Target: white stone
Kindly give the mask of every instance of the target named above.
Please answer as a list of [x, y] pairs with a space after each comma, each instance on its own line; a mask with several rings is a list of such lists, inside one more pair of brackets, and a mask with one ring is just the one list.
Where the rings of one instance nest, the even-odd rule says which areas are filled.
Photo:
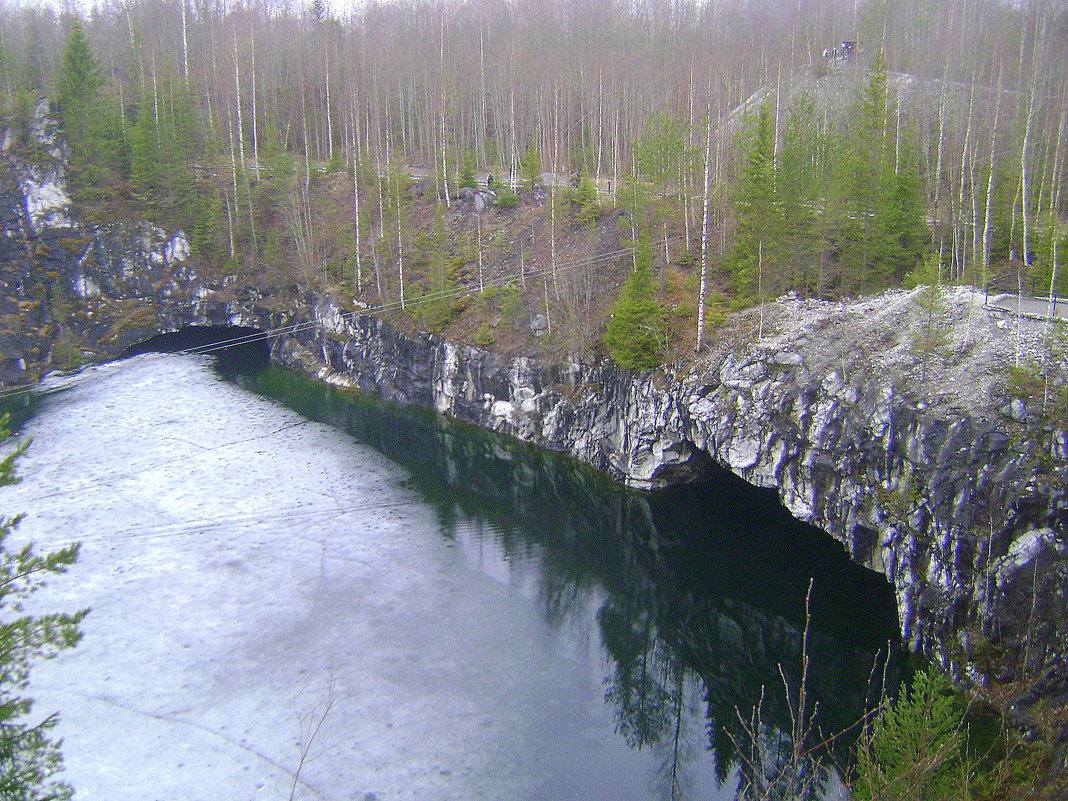
[[441, 413], [448, 413], [453, 407], [457, 394], [455, 380], [458, 370], [458, 355], [456, 347], [450, 343], [443, 343], [444, 356], [439, 373], [435, 381], [434, 408]]
[[491, 414], [495, 417], [501, 418], [510, 424], [514, 423], [517, 413], [515, 405], [508, 401], [498, 400], [491, 405]]
[[792, 366], [800, 366], [803, 362], [803, 358], [798, 354], [790, 352], [780, 352], [775, 354], [774, 358], [774, 362], [781, 365]]
[[1032, 562], [1037, 555], [1047, 537], [1052, 539], [1054, 535], [1051, 529], [1047, 528], [1029, 530], [1014, 541], [1006, 555], [999, 561], [996, 570], [997, 582], [1000, 587], [1012, 577], [1018, 569]]
[[844, 382], [840, 374], [836, 371], [833, 371], [824, 377], [822, 384], [824, 391], [829, 395], [833, 397], [843, 388]]
[[45, 171], [33, 168], [19, 182], [20, 189], [25, 198], [26, 210], [30, 225], [34, 233], [39, 233], [48, 228], [70, 228], [73, 224], [69, 215], [71, 200], [67, 192], [61, 170]]
[[191, 252], [191, 247], [183, 232], [179, 231], [171, 239], [165, 247], [164, 254], [166, 261], [171, 264], [187, 260]]
[[726, 458], [731, 468], [735, 470], [743, 470], [751, 468], [757, 464], [761, 449], [761, 443], [759, 438], [750, 438], [739, 436], [732, 439], [728, 447]]
[[101, 292], [99, 285], [89, 276], [81, 275], [74, 280], [74, 288], [76, 293], [82, 298], [90, 298], [99, 296]]
[[793, 487], [784, 490], [781, 497], [785, 506], [798, 520], [809, 521], [813, 518], [814, 512], [813, 504], [802, 494]]

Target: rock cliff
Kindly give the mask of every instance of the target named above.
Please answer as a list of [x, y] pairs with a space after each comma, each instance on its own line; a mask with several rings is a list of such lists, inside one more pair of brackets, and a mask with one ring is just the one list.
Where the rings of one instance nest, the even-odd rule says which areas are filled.
[[601, 360], [548, 363], [529, 357], [508, 357], [430, 336], [405, 334], [385, 320], [344, 310], [330, 299], [298, 294], [270, 298], [228, 280], [207, 283], [191, 268], [185, 235], [144, 224], [95, 225], [79, 220], [65, 189], [62, 146], [43, 106], [27, 133], [43, 155], [35, 162], [16, 155], [6, 135], [0, 202], [4, 236], [0, 238], [0, 380], [10, 386], [62, 362], [62, 350], [97, 359], [114, 357], [136, 341], [189, 324], [242, 325], [269, 331], [273, 359], [322, 379], [414, 404], [581, 459], [629, 486], [652, 490], [695, 480], [725, 467], [757, 486], [773, 488], [794, 515], [831, 533], [856, 562], [883, 573], [896, 589], [902, 631], [911, 648], [934, 655], [961, 680], [1009, 679], [1024, 663], [1033, 671], [1064, 657], [1068, 634], [1068, 435], [1060, 426], [995, 392], [1007, 348], [1032, 349], [1042, 331], [1021, 329], [1022, 321], [992, 312], [964, 289], [950, 293], [940, 315], [945, 353], [919, 347], [915, 293], [894, 292], [848, 305], [786, 299], [729, 324], [708, 354], [684, 373], [631, 374]]
[[332, 302], [320, 301], [313, 312], [321, 327], [275, 341], [276, 359], [328, 381], [379, 394], [395, 402], [433, 407], [442, 413], [576, 457], [633, 487], [653, 489], [700, 478], [721, 465], [758, 486], [774, 488], [795, 516], [821, 527], [841, 542], [855, 561], [882, 573], [895, 585], [904, 636], [913, 649], [937, 655], [962, 678], [972, 672], [1006, 675], [1025, 658], [1034, 669], [1061, 652], [1068, 632], [1066, 534], [1067, 510], [1065, 433], [1052, 433], [1037, 420], [969, 414], [948, 404], [924, 401], [895, 386], [895, 376], [859, 373], [849, 382], [837, 371], [813, 371], [800, 351], [766, 339], [723, 350], [722, 357], [681, 377], [630, 374], [605, 363], [550, 365], [522, 357], [510, 358], [426, 336], [407, 337], [377, 317], [344, 315]]

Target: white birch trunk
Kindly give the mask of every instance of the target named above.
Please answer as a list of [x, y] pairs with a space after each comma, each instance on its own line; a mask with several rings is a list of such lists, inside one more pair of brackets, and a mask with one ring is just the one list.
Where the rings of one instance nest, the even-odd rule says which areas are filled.
[[709, 249], [708, 243], [710, 207], [711, 150], [712, 134], [711, 83], [710, 79], [708, 94], [708, 109], [706, 125], [706, 140], [703, 189], [703, 205], [701, 245], [701, 262], [698, 309], [697, 314], [697, 338], [695, 352], [699, 353], [703, 345], [704, 333]]
[[234, 68], [235, 102], [237, 125], [236, 136], [239, 155], [239, 163], [243, 175], [246, 169], [243, 142], [243, 125], [241, 103], [241, 90], [239, 64], [235, 41], [234, 56]]
[[260, 177], [259, 166], [258, 143], [257, 116], [257, 90], [256, 92], [257, 80], [255, 46], [255, 40], [254, 36], [250, 38], [251, 44], [251, 60], [252, 76], [251, 99], [251, 111], [252, 115], [251, 128], [251, 137], [253, 152], [254, 170], [257, 182]]

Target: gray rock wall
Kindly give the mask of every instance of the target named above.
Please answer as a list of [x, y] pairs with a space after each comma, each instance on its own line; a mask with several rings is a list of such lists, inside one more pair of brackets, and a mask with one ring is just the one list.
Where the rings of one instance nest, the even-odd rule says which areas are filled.
[[814, 376], [794, 353], [748, 345], [704, 373], [673, 381], [661, 375], [633, 375], [605, 363], [549, 365], [521, 357], [512, 359], [427, 336], [407, 337], [379, 318], [345, 316], [328, 300], [313, 309], [320, 328], [275, 342], [274, 357], [292, 367], [402, 403], [426, 406], [465, 421], [577, 457], [630, 486], [649, 490], [700, 478], [715, 462], [759, 486], [775, 488], [794, 516], [821, 527], [841, 542], [854, 560], [886, 575], [896, 588], [903, 632], [911, 647], [936, 656], [961, 677], [1012, 673], [1025, 658], [1035, 669], [1063, 652], [1068, 630], [1068, 573], [1066, 469], [1058, 438], [1035, 424], [1027, 437], [1003, 423], [924, 406], [873, 375], [861, 386], [847, 383], [836, 372]]

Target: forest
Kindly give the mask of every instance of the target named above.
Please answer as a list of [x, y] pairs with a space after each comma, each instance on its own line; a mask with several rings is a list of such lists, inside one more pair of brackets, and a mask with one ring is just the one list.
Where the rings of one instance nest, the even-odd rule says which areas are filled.
[[792, 292], [805, 297], [839, 298], [911, 283], [1010, 283], [1040, 297], [1068, 286], [1059, 264], [1068, 245], [1068, 202], [1064, 190], [1068, 145], [1068, 8], [1056, 0], [798, 1], [467, 0], [367, 2], [342, 13], [324, 3], [146, 0], [97, 4], [91, 11], [7, 5], [0, 11], [0, 92], [5, 123], [24, 140], [39, 96], [60, 116], [69, 146], [69, 180], [80, 211], [94, 223], [144, 219], [186, 233], [203, 274], [272, 291], [315, 289], [408, 326], [503, 350], [543, 347], [558, 355], [605, 351], [624, 367], [649, 368], [698, 351], [726, 314]]

